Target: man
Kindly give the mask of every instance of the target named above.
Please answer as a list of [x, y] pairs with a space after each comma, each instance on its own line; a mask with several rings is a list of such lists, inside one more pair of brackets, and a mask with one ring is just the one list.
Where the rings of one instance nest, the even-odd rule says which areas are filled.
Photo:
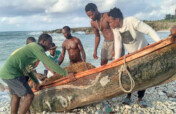
[[59, 60], [59, 66], [63, 61], [65, 56], [65, 52], [67, 49], [70, 61], [70, 65], [71, 65], [78, 62], [82, 62], [82, 61], [86, 62], [86, 55], [83, 47], [81, 41], [77, 38], [71, 35], [70, 31], [70, 27], [66, 26], [64, 26], [62, 30], [62, 33], [66, 39], [63, 43], [62, 46], [62, 50]]
[[108, 62], [108, 60], [112, 60], [112, 58], [114, 55], [114, 38], [113, 33], [109, 25], [109, 22], [107, 13], [100, 13], [98, 10], [96, 5], [92, 3], [88, 3], [85, 8], [86, 13], [91, 20], [91, 25], [93, 29], [95, 36], [95, 44], [94, 51], [93, 55], [94, 59], [98, 59], [97, 54], [97, 49], [99, 45], [100, 39], [100, 33], [101, 31], [104, 37], [104, 41], [101, 51], [101, 65], [107, 64]]
[[6, 62], [0, 70], [0, 78], [2, 78], [5, 83], [7, 83], [9, 89], [11, 94], [12, 94], [11, 108], [11, 112], [12, 114], [16, 114], [18, 113], [19, 105], [21, 97], [24, 97], [24, 100], [20, 106], [20, 109], [19, 114], [26, 114], [27, 110], [29, 110], [29, 108], [32, 102], [34, 95], [26, 80], [26, 79], [23, 73], [24, 73], [24, 69], [26, 69], [25, 72], [28, 73], [29, 73], [30, 78], [35, 82], [34, 87], [38, 90], [39, 90], [39, 86], [38, 81], [31, 70], [25, 67], [33, 63], [39, 59], [39, 60], [45, 64], [54, 71], [59, 74], [62, 75], [66, 76], [67, 74], [72, 80], [72, 77], [74, 77], [72, 73], [71, 73], [68, 75], [68, 72], [56, 64], [46, 56], [45, 51], [49, 50], [51, 46], [52, 41], [52, 37], [50, 35], [46, 34], [42, 34], [39, 38], [38, 43], [31, 43], [13, 52], [8, 58]]
[[[46, 77], [47, 76], [40, 73], [37, 73], [36, 68], [38, 65], [40, 61], [41, 60], [37, 60], [37, 61], [27, 66], [28, 67], [32, 67], [33, 68], [33, 72], [36, 77], [40, 80], [43, 81]], [[32, 42], [36, 42], [36, 39], [33, 37], [28, 37], [26, 41], [26, 45], [32, 43]], [[26, 77], [26, 78], [28, 82], [29, 77], [27, 76]], [[30, 83], [32, 80], [29, 82]], [[24, 70], [26, 70], [25, 68]], [[27, 75], [29, 74], [26, 74]], [[25, 74], [24, 74], [24, 75], [25, 75]]]
[[36, 42], [36, 39], [33, 37], [28, 37], [26, 41], [26, 45], [33, 42]]
[[176, 25], [174, 25], [171, 29], [170, 31], [172, 36], [175, 38], [176, 38]]
[[[49, 50], [50, 54], [48, 56], [50, 59], [56, 63], [58, 63], [59, 59], [59, 55], [62, 53], [58, 50], [56, 50], [57, 46], [55, 46], [55, 43], [52, 43], [51, 48]], [[49, 70], [47, 67], [46, 67], [44, 71], [44, 73], [47, 77], [48, 78], [54, 75], [54, 72]]]
[[[126, 49], [129, 53], [132, 53], [136, 51], [141, 49], [141, 48], [145, 47], [149, 44], [146, 39], [145, 40], [144, 34], [146, 34], [152, 37], [153, 40], [158, 41], [160, 40], [159, 36], [157, 34], [151, 27], [139, 20], [133, 17], [131, 17], [123, 18], [123, 14], [121, 13], [120, 9], [116, 8], [112, 8], [108, 14], [109, 15], [109, 19], [110, 25], [113, 30], [115, 42], [115, 59], [117, 59], [120, 57], [122, 49], [122, 43]], [[145, 90], [141, 90], [143, 91], [138, 91], [138, 99], [137, 103], [142, 107], [146, 107], [147, 106], [145, 102], [141, 99], [144, 97]], [[131, 101], [130, 99], [131, 97], [131, 93], [127, 95], [127, 96], [123, 103], [129, 105]]]

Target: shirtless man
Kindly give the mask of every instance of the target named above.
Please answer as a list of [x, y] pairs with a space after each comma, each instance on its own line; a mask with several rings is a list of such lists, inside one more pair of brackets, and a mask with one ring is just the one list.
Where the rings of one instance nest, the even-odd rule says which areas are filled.
[[67, 39], [63, 42], [62, 47], [62, 52], [59, 59], [59, 65], [63, 62], [65, 55], [65, 51], [67, 50], [69, 55], [70, 63], [71, 66], [74, 63], [85, 61], [84, 62], [86, 61], [86, 55], [83, 47], [81, 41], [77, 38], [71, 35], [70, 30], [71, 29], [67, 26], [64, 26], [62, 30], [62, 32], [64, 36]]
[[101, 65], [107, 64], [108, 62], [108, 60], [112, 60], [112, 58], [114, 55], [114, 38], [113, 33], [109, 25], [109, 22], [107, 13], [100, 13], [98, 10], [96, 5], [92, 3], [88, 3], [85, 8], [86, 14], [87, 14], [90, 19], [91, 17], [91, 25], [93, 29], [95, 36], [95, 46], [93, 55], [94, 59], [98, 59], [97, 54], [97, 49], [99, 45], [100, 39], [100, 33], [101, 31], [104, 37], [104, 41], [101, 51]]

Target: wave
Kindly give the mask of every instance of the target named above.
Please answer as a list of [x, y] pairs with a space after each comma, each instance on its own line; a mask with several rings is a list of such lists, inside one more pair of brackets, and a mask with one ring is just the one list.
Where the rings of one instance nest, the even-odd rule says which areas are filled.
[[28, 35], [38, 35], [42, 34], [42, 32], [29, 32]]
[[85, 32], [83, 31], [79, 31], [74, 33], [78, 34], [85, 34]]
[[162, 32], [166, 33], [170, 33], [170, 31], [168, 30], [160, 30], [162, 31], [158, 31], [156, 32], [161, 32], [162, 34]]

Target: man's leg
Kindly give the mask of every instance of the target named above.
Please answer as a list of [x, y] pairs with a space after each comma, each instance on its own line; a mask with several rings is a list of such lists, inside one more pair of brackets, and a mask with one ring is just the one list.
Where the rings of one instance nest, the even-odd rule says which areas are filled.
[[138, 91], [138, 98], [137, 103], [138, 103], [140, 107], [145, 107], [143, 108], [147, 107], [147, 104], [141, 99], [144, 97], [145, 91], [146, 90], [141, 90], [143, 91]]
[[123, 104], [128, 105], [130, 105], [131, 101], [131, 93], [130, 93], [128, 94], [127, 95], [125, 99], [124, 98]]
[[104, 65], [108, 63], [108, 60], [106, 59], [101, 59], [101, 65]]
[[144, 96], [145, 92], [145, 90], [141, 90], [143, 91], [138, 91], [138, 101], [141, 101]]
[[20, 96], [19, 98], [18, 96], [14, 94], [13, 96], [12, 94], [11, 105], [11, 114], [17, 114], [18, 112], [20, 100]]
[[[20, 102], [20, 106], [24, 101], [24, 97], [22, 97]], [[29, 109], [26, 114], [31, 114]]]
[[29, 109], [31, 104], [34, 97], [34, 94], [26, 94], [28, 95], [24, 96], [24, 99], [22, 103], [21, 104], [20, 109], [20, 113], [18, 114], [26, 114]]

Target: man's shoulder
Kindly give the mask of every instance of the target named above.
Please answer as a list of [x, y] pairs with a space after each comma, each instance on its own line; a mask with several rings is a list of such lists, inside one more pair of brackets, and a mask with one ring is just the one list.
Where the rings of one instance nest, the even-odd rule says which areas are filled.
[[103, 14], [102, 12], [102, 17], [104, 18], [108, 17], [108, 12], [104, 12]]
[[39, 47], [39, 45], [37, 43], [33, 42], [27, 45], [29, 47]]
[[127, 17], [126, 18], [125, 16], [124, 21], [134, 21], [139, 20], [135, 17], [131, 16]]
[[80, 39], [76, 37], [73, 37], [74, 41], [79, 43], [80, 41]]
[[34, 42], [29, 44], [26, 46], [26, 47], [36, 51], [38, 50], [42, 50], [43, 51], [45, 49], [41, 48], [43, 47], [38, 44]]
[[74, 36], [71, 38], [78, 40], [79, 40], [79, 38]]
[[96, 24], [96, 21], [92, 20], [91, 19], [91, 23], [90, 21], [92, 27], [95, 28]]

